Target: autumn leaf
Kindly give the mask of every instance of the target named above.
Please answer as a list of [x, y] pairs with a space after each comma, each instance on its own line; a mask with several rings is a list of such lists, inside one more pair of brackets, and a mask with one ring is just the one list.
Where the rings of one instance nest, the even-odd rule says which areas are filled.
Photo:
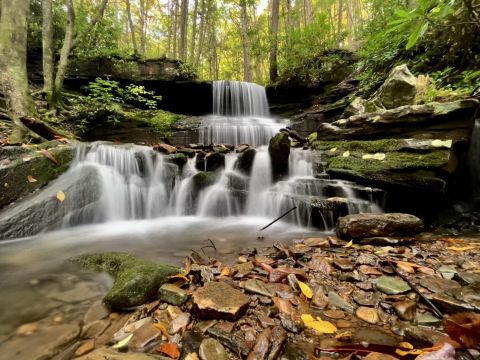
[[411, 273], [410, 274], [415, 272], [414, 265], [416, 265], [411, 263], [399, 261], [396, 264], [398, 268], [402, 270], [407, 273]]
[[299, 280], [297, 280], [297, 282], [303, 295], [307, 298], [310, 299], [313, 297], [313, 293], [311, 289], [308, 285], [303, 282]]
[[454, 340], [462, 344], [468, 348], [476, 348], [480, 343], [480, 314], [468, 312], [464, 313], [460, 313], [445, 317], [443, 320], [443, 327], [445, 332]]
[[131, 334], [129, 335], [114, 345], [113, 344], [113, 348], [118, 349], [120, 349], [125, 348], [133, 337], [133, 334]]
[[65, 193], [63, 191], [59, 191], [58, 193], [57, 191], [56, 198], [61, 202], [63, 202], [65, 199]]
[[27, 176], [27, 180], [30, 184], [31, 183], [37, 182], [37, 178], [36, 180], [33, 176], [29, 175]]
[[173, 343], [164, 343], [159, 346], [155, 351], [160, 352], [167, 355], [167, 356], [171, 358], [176, 359], [180, 357], [180, 352], [177, 344]]
[[341, 247], [346, 248], [352, 247], [353, 243], [353, 240], [350, 240], [348, 243]]
[[447, 249], [456, 252], [462, 252], [475, 249], [475, 246], [471, 245], [470, 246], [466, 246], [460, 247], [455, 246], [447, 247]]
[[50, 151], [45, 149], [40, 149], [42, 150], [37, 151], [46, 157], [55, 164], [58, 165], [59, 165], [59, 163], [55, 158]]
[[332, 334], [336, 332], [337, 328], [331, 322], [322, 320], [323, 319], [317, 318], [316, 320], [309, 314], [303, 314], [302, 313], [301, 318], [305, 325], [306, 326], [320, 333], [325, 334]]

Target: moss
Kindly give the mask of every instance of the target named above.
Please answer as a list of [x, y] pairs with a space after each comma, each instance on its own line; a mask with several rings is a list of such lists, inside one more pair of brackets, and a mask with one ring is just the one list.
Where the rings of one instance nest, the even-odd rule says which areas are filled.
[[151, 127], [154, 131], [163, 136], [168, 136], [173, 132], [173, 127], [177, 121], [185, 118], [185, 116], [177, 114], [162, 110], [151, 110], [147, 111], [143, 110], [144, 111], [137, 111], [123, 112], [126, 118], [144, 123]]
[[155, 299], [159, 288], [163, 284], [168, 281], [168, 277], [178, 273], [180, 269], [167, 265], [163, 265], [142, 259], [134, 257], [124, 253], [113, 253], [87, 254], [76, 257], [72, 261], [84, 268], [96, 271], [106, 272], [115, 279], [113, 286], [104, 298], [104, 302], [111, 308], [128, 308], [140, 305]]
[[386, 152], [397, 151], [407, 144], [404, 140], [394, 139], [382, 139], [384, 140], [364, 141], [316, 141], [312, 142], [312, 149], [317, 150], [324, 151], [329, 150], [334, 148], [338, 149], [333, 153], [342, 153], [345, 151], [356, 151], [366, 153]]
[[216, 177], [214, 172], [198, 172], [197, 174], [193, 176], [192, 181], [193, 181], [194, 191], [197, 192], [205, 188], [206, 187], [214, 184], [216, 180]]

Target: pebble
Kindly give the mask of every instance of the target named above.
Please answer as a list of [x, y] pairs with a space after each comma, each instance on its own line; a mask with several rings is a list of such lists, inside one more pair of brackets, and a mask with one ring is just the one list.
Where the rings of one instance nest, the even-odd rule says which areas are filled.
[[328, 294], [328, 299], [331, 306], [334, 306], [349, 313], [354, 314], [355, 310], [354, 306], [347, 302], [346, 300], [336, 293], [332, 291], [331, 290]]
[[376, 284], [376, 288], [380, 291], [386, 294], [392, 295], [404, 293], [411, 290], [410, 286], [403, 280], [399, 278], [387, 276], [381, 276], [378, 280]]
[[401, 320], [408, 321], [412, 321], [415, 319], [416, 311], [416, 302], [410, 301], [406, 300], [408, 301], [401, 301], [393, 303], [393, 307], [397, 315]]
[[360, 319], [366, 322], [371, 324], [375, 324], [379, 322], [379, 317], [377, 312], [375, 309], [366, 307], [360, 307], [356, 309], [356, 316]]
[[75, 356], [82, 356], [94, 350], [95, 348], [95, 341], [92, 339], [90, 339], [79, 346], [75, 352]]
[[267, 284], [257, 279], [248, 279], [245, 283], [244, 288], [249, 292], [266, 296], [270, 297], [274, 297], [276, 294], [275, 290]]
[[204, 339], [201, 344], [199, 350], [200, 360], [228, 360], [229, 358], [227, 353], [225, 349], [219, 342], [214, 339]]
[[172, 305], [180, 306], [186, 302], [188, 298], [188, 293], [184, 290], [175, 285], [169, 284], [164, 284], [159, 288], [158, 296], [160, 300]]

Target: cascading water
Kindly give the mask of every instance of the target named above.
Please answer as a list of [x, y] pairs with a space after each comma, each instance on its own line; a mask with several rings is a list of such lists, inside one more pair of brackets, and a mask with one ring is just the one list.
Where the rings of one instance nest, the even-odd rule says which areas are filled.
[[270, 139], [282, 126], [270, 117], [268, 103], [264, 87], [253, 83], [233, 81], [213, 81], [213, 115], [206, 118], [203, 126], [200, 130], [199, 141], [203, 144], [227, 144], [231, 145], [248, 144], [255, 146], [266, 145]]

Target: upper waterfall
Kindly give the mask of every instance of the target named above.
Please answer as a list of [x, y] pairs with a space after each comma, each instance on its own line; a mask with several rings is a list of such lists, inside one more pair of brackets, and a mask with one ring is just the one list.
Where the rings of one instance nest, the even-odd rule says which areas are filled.
[[236, 81], [222, 80], [213, 82], [213, 115], [235, 116], [269, 117], [269, 109], [265, 89], [264, 87], [254, 83]]

